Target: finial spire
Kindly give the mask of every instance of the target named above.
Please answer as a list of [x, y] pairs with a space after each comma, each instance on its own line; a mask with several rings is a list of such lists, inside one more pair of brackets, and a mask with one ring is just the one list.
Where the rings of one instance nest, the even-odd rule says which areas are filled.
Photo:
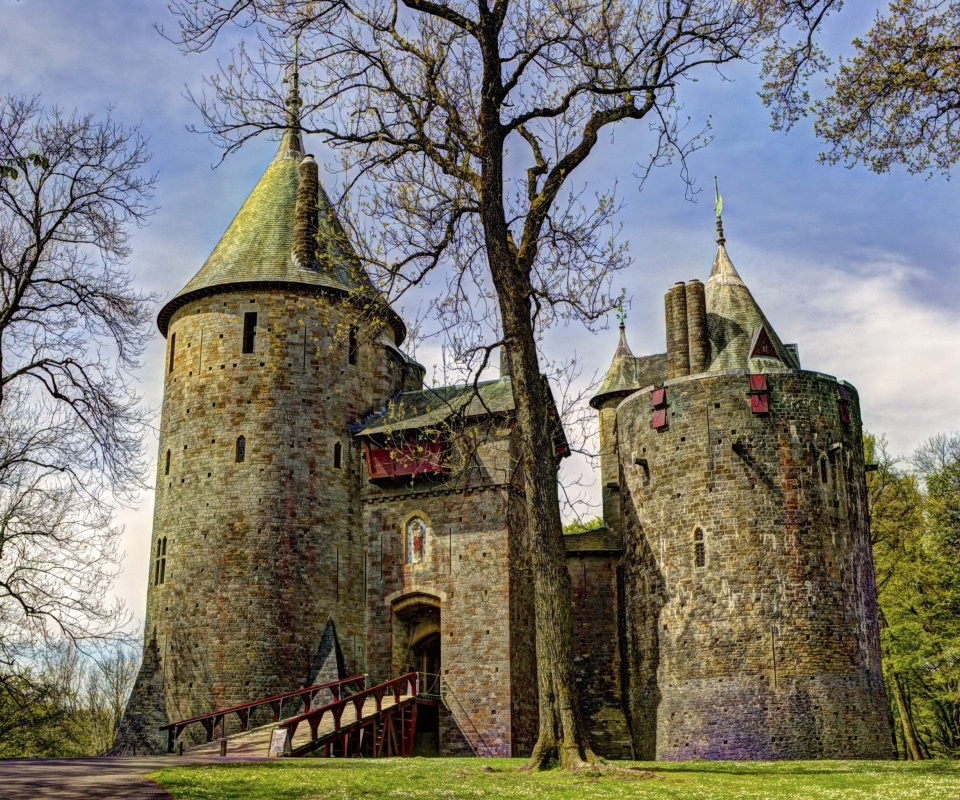
[[293, 58], [286, 72], [285, 82], [289, 84], [289, 88], [286, 105], [287, 114], [285, 128], [276, 158], [298, 160], [303, 157], [304, 151], [301, 135], [301, 124], [300, 111], [302, 104], [299, 89], [299, 72], [298, 68], [299, 52], [299, 45], [298, 38], [294, 38]]
[[287, 80], [289, 87], [287, 102], [287, 128], [300, 130], [300, 109], [302, 105], [299, 90], [299, 69], [298, 65], [299, 55], [299, 38], [295, 37], [293, 48], [293, 59], [287, 70]]
[[618, 303], [618, 308], [616, 316], [619, 322], [619, 326], [621, 329], [625, 328], [625, 321], [627, 317], [626, 312], [624, 308], [624, 299], [622, 294]]
[[717, 175], [715, 177], [715, 205], [717, 236], [717, 244], [721, 246], [725, 244], [725, 239], [723, 231], [722, 218], [722, 198], [719, 192]]

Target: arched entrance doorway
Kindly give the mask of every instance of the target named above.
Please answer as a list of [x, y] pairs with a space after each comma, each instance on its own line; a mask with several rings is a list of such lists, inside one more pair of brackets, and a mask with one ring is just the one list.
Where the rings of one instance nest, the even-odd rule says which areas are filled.
[[393, 654], [394, 674], [398, 675], [413, 671], [418, 671], [420, 704], [417, 713], [417, 725], [414, 753], [420, 755], [436, 755], [439, 751], [439, 719], [440, 683], [442, 670], [441, 627], [441, 615], [440, 598], [419, 592], [396, 598], [391, 604], [393, 623]]

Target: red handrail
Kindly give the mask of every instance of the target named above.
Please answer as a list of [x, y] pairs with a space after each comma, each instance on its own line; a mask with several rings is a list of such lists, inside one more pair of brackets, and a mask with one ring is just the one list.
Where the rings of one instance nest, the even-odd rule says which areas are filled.
[[[341, 717], [348, 703], [353, 703], [355, 710], [355, 721], [349, 724], [346, 728], [363, 723], [362, 710], [366, 700], [372, 696], [376, 701], [376, 715], [382, 714], [382, 697], [393, 693], [395, 705], [399, 705], [403, 694], [402, 688], [406, 685], [409, 702], [416, 702], [418, 681], [418, 672], [411, 672], [399, 677], [320, 707], [302, 713], [281, 722], [278, 727], [288, 729], [291, 744], [300, 722], [306, 721], [310, 725], [311, 731], [310, 742], [299, 748], [297, 752], [314, 749], [321, 744], [322, 740], [332, 738], [342, 733], [345, 728], [341, 728]], [[328, 713], [332, 714], [334, 721], [334, 730], [318, 738], [318, 732], [323, 716]], [[412, 730], [410, 736], [410, 746], [412, 749]]]
[[227, 715], [236, 713], [240, 719], [242, 731], [246, 730], [250, 712], [263, 706], [269, 705], [274, 707], [274, 721], [279, 721], [283, 700], [293, 698], [300, 698], [307, 709], [318, 692], [323, 689], [330, 689], [332, 694], [339, 699], [341, 686], [351, 683], [364, 683], [366, 675], [356, 675], [347, 678], [302, 688], [279, 694], [258, 699], [244, 704], [165, 724], [159, 729], [168, 731], [168, 751], [172, 752], [175, 741], [187, 726], [198, 722], [202, 724], [207, 731], [207, 741], [212, 741], [213, 731], [216, 725], [222, 722]]

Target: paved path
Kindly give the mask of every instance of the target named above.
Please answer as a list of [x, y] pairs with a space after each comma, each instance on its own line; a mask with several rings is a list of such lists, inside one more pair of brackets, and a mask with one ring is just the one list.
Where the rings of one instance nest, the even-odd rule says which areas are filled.
[[184, 756], [122, 757], [0, 760], [0, 796], [5, 800], [169, 800], [170, 795], [153, 782], [145, 778], [145, 774], [164, 767], [190, 764], [217, 763], [261, 760], [261, 757], [238, 756], [216, 757], [218, 758]]
[[[227, 756], [221, 758], [219, 741], [189, 749], [184, 756], [142, 756], [84, 758], [0, 760], [0, 800], [169, 800], [170, 795], [143, 775], [164, 767], [184, 765], [258, 761], [266, 759], [270, 734], [277, 724], [270, 724], [228, 737]], [[296, 748], [310, 740], [310, 727], [305, 721], [298, 728], [293, 744]], [[354, 704], [347, 704], [340, 722], [345, 726], [355, 721]], [[367, 698], [361, 713], [362, 719], [376, 713], [375, 699]], [[319, 729], [321, 735], [333, 730], [332, 714], [325, 714]], [[386, 695], [382, 702], [383, 710], [394, 704], [393, 695]]]

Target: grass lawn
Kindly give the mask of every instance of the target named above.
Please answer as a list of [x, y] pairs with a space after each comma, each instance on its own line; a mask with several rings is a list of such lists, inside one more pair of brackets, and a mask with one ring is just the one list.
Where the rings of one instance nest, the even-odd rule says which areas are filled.
[[519, 772], [523, 759], [496, 759], [398, 758], [385, 760], [339, 759], [278, 760], [269, 762], [168, 768], [151, 774], [177, 800], [363, 800], [407, 798], [468, 798], [558, 800], [584, 800], [588, 798], [696, 798], [700, 800], [762, 800], [766, 798], [843, 798], [847, 800], [960, 800], [960, 761], [944, 761], [914, 763], [873, 761], [630, 763], [640, 769], [634, 774], [605, 774], [599, 778], [563, 776], [555, 770], [533, 775]]

